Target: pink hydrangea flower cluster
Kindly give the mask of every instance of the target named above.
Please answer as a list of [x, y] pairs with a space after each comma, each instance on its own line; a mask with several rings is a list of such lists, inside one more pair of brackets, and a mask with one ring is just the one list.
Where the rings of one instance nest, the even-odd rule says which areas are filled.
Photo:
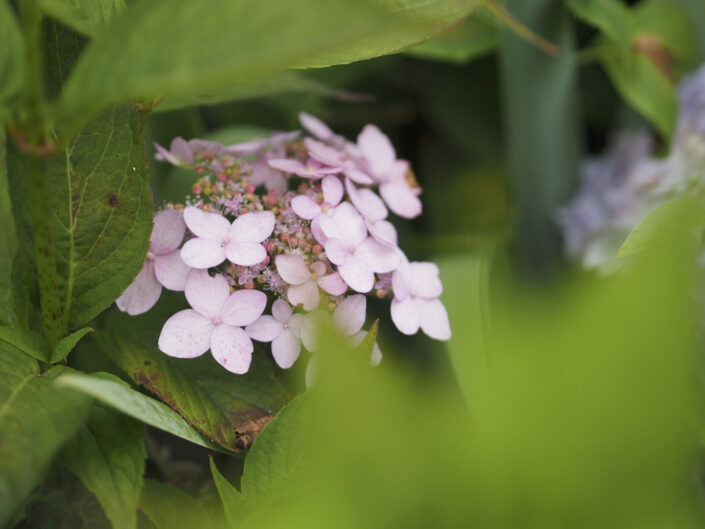
[[[194, 358], [209, 351], [224, 368], [239, 375], [248, 371], [254, 347], [252, 341], [271, 342], [272, 357], [281, 368], [292, 367], [304, 347], [311, 352], [316, 350], [316, 323], [321, 316], [329, 317], [354, 346], [365, 337], [366, 295], [372, 291], [379, 298], [391, 298], [391, 319], [402, 333], [412, 335], [420, 329], [433, 339], [446, 340], [451, 336], [447, 313], [439, 298], [442, 291], [438, 268], [432, 263], [409, 262], [398, 245], [396, 229], [388, 220], [389, 212], [410, 220], [421, 213], [420, 191], [407, 161], [398, 159], [390, 141], [375, 125], [366, 125], [354, 143], [338, 135], [317, 118], [303, 113], [300, 120], [306, 132], [280, 133], [264, 139], [228, 146], [201, 140], [173, 139], [169, 150], [156, 144], [158, 159], [193, 170], [200, 176], [185, 204], [168, 204], [155, 217], [149, 252], [141, 273], [117, 301], [118, 308], [133, 315], [148, 311], [158, 300], [162, 287], [183, 292], [191, 308], [177, 312], [165, 322], [158, 344], [161, 351], [176, 358]], [[371, 361], [374, 365], [381, 360], [381, 352], [375, 344]], [[264, 313], [271, 300], [270, 314]]]

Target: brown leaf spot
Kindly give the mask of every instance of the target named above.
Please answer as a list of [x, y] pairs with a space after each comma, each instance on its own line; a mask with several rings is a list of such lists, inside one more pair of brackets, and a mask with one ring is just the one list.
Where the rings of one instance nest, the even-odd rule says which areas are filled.
[[272, 417], [271, 414], [245, 423], [241, 426], [235, 429], [236, 440], [238, 449], [243, 450], [250, 448], [255, 439], [265, 426], [271, 421]]
[[112, 194], [107, 197], [107, 201], [108, 205], [112, 207], [116, 207], [120, 205], [120, 201], [116, 195]]

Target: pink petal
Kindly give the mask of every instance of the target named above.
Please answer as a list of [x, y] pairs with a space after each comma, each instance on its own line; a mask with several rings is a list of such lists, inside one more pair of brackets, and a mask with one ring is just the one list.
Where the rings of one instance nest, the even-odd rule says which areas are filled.
[[210, 348], [211, 336], [214, 326], [209, 318], [205, 317], [193, 310], [187, 309], [178, 312], [169, 318], [164, 325], [158, 340], [158, 346], [161, 351], [170, 356], [180, 358], [192, 358], [202, 355]]
[[328, 126], [319, 119], [309, 114], [303, 112], [299, 114], [299, 119], [304, 128], [313, 135], [324, 141], [326, 141], [335, 135]]
[[336, 265], [341, 265], [345, 263], [351, 254], [349, 249], [338, 239], [333, 238], [327, 240], [325, 244], [325, 253], [330, 262]]
[[300, 355], [301, 347], [300, 339], [288, 330], [284, 330], [272, 343], [272, 354], [277, 364], [280, 367], [284, 369], [290, 368], [295, 362]]
[[179, 291], [184, 291], [186, 279], [191, 268], [183, 262], [179, 250], [176, 250], [166, 255], [157, 255], [154, 259], [154, 270], [157, 280], [165, 287], [170, 290]]
[[243, 326], [251, 324], [261, 316], [266, 306], [267, 300], [266, 294], [258, 290], [244, 289], [235, 292], [231, 294], [221, 309], [220, 316], [223, 322], [229, 325], [238, 326]]
[[343, 185], [337, 176], [328, 175], [322, 179], [322, 190], [324, 199], [329, 205], [334, 206], [338, 204], [342, 198], [344, 192]]
[[355, 256], [351, 256], [345, 263], [339, 266], [338, 271], [345, 282], [354, 290], [361, 293], [369, 292], [374, 287], [374, 273], [367, 264], [361, 259]]
[[227, 237], [230, 230], [231, 224], [225, 217], [219, 214], [210, 212], [205, 212], [198, 208], [191, 206], [185, 208], [183, 216], [185, 222], [190, 231], [198, 237], [214, 240], [221, 241]]
[[282, 173], [274, 171], [270, 171], [265, 180], [265, 188], [268, 190], [274, 190], [280, 195], [284, 194], [287, 190], [288, 185], [286, 179]]
[[379, 242], [370, 236], [357, 247], [355, 255], [366, 262], [374, 273], [385, 273], [393, 271], [399, 264], [400, 260], [398, 254], [395, 249]]
[[335, 296], [342, 295], [349, 288], [338, 272], [334, 272], [334, 273], [321, 277], [318, 280], [319, 287], [329, 294]]
[[366, 173], [358, 169], [352, 168], [346, 168], [344, 171], [344, 175], [354, 182], [363, 185], [371, 185], [375, 183], [375, 180]]
[[439, 340], [447, 340], [451, 338], [451, 332], [447, 312], [442, 302], [438, 299], [420, 299], [416, 298], [416, 305], [419, 315], [421, 330], [430, 337]]
[[284, 329], [284, 325], [273, 317], [268, 315], [262, 315], [257, 320], [250, 324], [245, 329], [246, 333], [253, 339], [262, 342], [270, 342], [280, 335]]
[[175, 137], [172, 141], [170, 145], [170, 150], [173, 155], [183, 164], [190, 164], [193, 162], [194, 158], [192, 150], [188, 142], [181, 137]]
[[251, 141], [243, 142], [236, 144], [230, 145], [224, 148], [225, 151], [231, 154], [242, 157], [243, 156], [249, 156], [254, 154], [258, 151], [265, 147], [267, 143], [266, 140], [260, 139], [256, 139]]
[[253, 212], [244, 214], [238, 217], [233, 223], [229, 233], [231, 241], [240, 242], [259, 242], [263, 241], [270, 236], [274, 228], [275, 222], [275, 215], [270, 211], [262, 211], [260, 212]]
[[318, 307], [320, 300], [320, 296], [317, 283], [313, 279], [299, 285], [291, 285], [287, 290], [287, 297], [289, 301], [293, 306], [302, 305], [305, 310], [310, 311]]
[[409, 297], [403, 300], [393, 299], [391, 303], [391, 317], [398, 330], [404, 334], [409, 335], [415, 334], [418, 330], [420, 325], [419, 315], [414, 298]]
[[276, 268], [278, 273], [284, 281], [291, 285], [298, 285], [307, 281], [311, 278], [311, 274], [306, 264], [304, 257], [298, 254], [280, 254], [275, 257]]
[[299, 175], [306, 172], [306, 165], [296, 160], [286, 159], [276, 159], [268, 161], [268, 165], [271, 167], [286, 173], [290, 173]]
[[384, 220], [379, 220], [375, 221], [366, 221], [366, 226], [370, 235], [380, 242], [388, 246], [395, 247], [397, 246], [398, 240], [396, 229], [391, 222]]
[[185, 264], [193, 268], [200, 269], [206, 269], [218, 265], [224, 261], [226, 256], [225, 250], [220, 242], [213, 240], [201, 238], [195, 238], [186, 242], [180, 252], [181, 258]]
[[168, 150], [163, 147], [154, 141], [154, 146], [158, 153], [155, 156], [156, 159], [162, 161], [166, 161], [172, 164], [177, 166], [181, 165], [180, 160]]
[[293, 314], [289, 320], [286, 325], [287, 329], [296, 337], [300, 337], [302, 322], [303, 324], [304, 315], [299, 313]]
[[310, 226], [311, 228], [311, 232], [316, 240], [319, 244], [324, 245], [328, 238], [323, 231], [320, 226], [320, 221], [318, 216], [313, 219]]
[[293, 198], [291, 202], [291, 206], [294, 212], [300, 217], [308, 220], [313, 219], [321, 213], [321, 207], [313, 199], [306, 195], [300, 195]]
[[183, 218], [183, 214], [175, 210], [165, 210], [156, 214], [154, 218], [154, 227], [151, 234], [150, 241], [150, 251], [156, 255], [161, 255], [170, 253], [180, 246], [184, 238], [186, 225]]
[[333, 321], [337, 328], [346, 336], [351, 336], [361, 330], [366, 317], [366, 297], [360, 294], [356, 294], [345, 298], [338, 305], [333, 314]]
[[414, 286], [412, 282], [411, 269], [409, 263], [401, 263], [397, 269], [392, 273], [392, 286], [395, 299], [402, 300], [411, 295]]
[[218, 274], [211, 278], [206, 270], [192, 270], [187, 277], [185, 288], [185, 296], [191, 307], [204, 316], [211, 318], [219, 316], [224, 305], [230, 294], [230, 288], [228, 282], [223, 275]]
[[399, 216], [408, 219], [413, 218], [421, 214], [422, 210], [422, 203], [418, 197], [408, 185], [395, 183], [380, 184], [380, 192], [384, 200], [392, 211]]
[[304, 143], [308, 151], [310, 157], [326, 165], [333, 166], [338, 166], [341, 162], [341, 153], [335, 149], [330, 147], [319, 141], [309, 138], [304, 138]]
[[251, 362], [252, 354], [254, 348], [251, 340], [244, 330], [238, 327], [222, 324], [215, 327], [212, 333], [210, 344], [211, 352], [216, 361], [226, 369], [231, 372], [237, 374], [243, 374], [247, 373]]
[[292, 317], [293, 313], [292, 307], [284, 299], [278, 299], [273, 302], [272, 308], [272, 316], [277, 320], [282, 323], [286, 323], [290, 321]]
[[229, 261], [235, 264], [243, 266], [251, 266], [261, 263], [267, 256], [264, 246], [256, 242], [231, 242], [224, 248], [225, 254]]
[[120, 310], [130, 315], [136, 315], [144, 313], [154, 306], [160, 297], [162, 286], [157, 280], [155, 276], [153, 263], [146, 261], [142, 269], [129, 286], [116, 301], [116, 304]]
[[301, 320], [300, 331], [300, 338], [306, 349], [312, 352], [316, 350], [318, 344], [319, 326], [321, 322], [326, 320], [330, 321], [330, 314], [320, 309], [318, 309], [303, 316]]
[[357, 142], [358, 146], [368, 162], [374, 173], [379, 176], [387, 174], [391, 169], [396, 159], [396, 153], [389, 139], [380, 129], [373, 125], [366, 125], [358, 137]]
[[353, 205], [348, 202], [343, 202], [331, 211], [330, 215], [322, 215], [320, 218], [320, 226], [325, 235], [329, 238], [337, 238], [347, 246], [352, 247], [358, 245], [365, 239], [367, 232], [363, 219]]
[[370, 189], [358, 189], [348, 177], [345, 182], [345, 188], [350, 199], [353, 204], [365, 219], [373, 220], [374, 221], [383, 219], [387, 217], [388, 213], [386, 206], [380, 197]]
[[435, 263], [427, 262], [413, 262], [409, 264], [409, 270], [413, 284], [413, 292], [416, 297], [429, 298], [436, 298], [440, 296], [443, 290], [443, 286], [439, 277], [439, 271], [438, 267]]

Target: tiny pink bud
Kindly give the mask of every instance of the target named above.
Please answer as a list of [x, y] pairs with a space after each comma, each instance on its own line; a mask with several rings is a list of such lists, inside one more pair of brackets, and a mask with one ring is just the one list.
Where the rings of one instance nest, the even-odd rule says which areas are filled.
[[269, 241], [263, 246], [265, 246], [265, 250], [269, 253], [271, 253], [275, 248], [274, 242], [270, 241]]
[[270, 195], [272, 194], [268, 195], [267, 199], [270, 205], [276, 205], [278, 202], [278, 197], [275, 195]]
[[270, 263], [271, 259], [269, 255], [268, 254], [262, 262], [262, 264], [267, 265]]
[[299, 240], [295, 237], [290, 237], [289, 240], [289, 244], [293, 247], [294, 247], [298, 246], [299, 242]]
[[319, 244], [315, 244], [312, 248], [313, 253], [316, 254], [316, 255], [321, 253], [322, 252], [322, 248]]
[[197, 164], [194, 166], [194, 170], [198, 173], [202, 173], [204, 171], [205, 167], [201, 164]]
[[202, 193], [202, 189], [200, 185], [194, 185], [192, 188], [192, 192], [195, 194], [200, 194]]
[[280, 236], [281, 241], [286, 242], [288, 241], [290, 237], [288, 233], [286, 232], [282, 232]]
[[217, 174], [217, 178], [220, 182], [224, 182], [227, 181], [228, 177], [226, 173], [221, 172]]
[[245, 191], [248, 193], [254, 193], [255, 189], [256, 189], [254, 185], [252, 184], [247, 184], [246, 188], [245, 186]]
[[250, 280], [244, 286], [244, 288], [249, 289], [253, 289], [254, 287], [254, 282]]

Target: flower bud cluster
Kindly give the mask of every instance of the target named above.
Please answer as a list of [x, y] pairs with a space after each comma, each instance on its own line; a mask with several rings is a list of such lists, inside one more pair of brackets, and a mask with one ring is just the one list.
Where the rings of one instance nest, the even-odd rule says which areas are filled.
[[[336, 134], [313, 115], [300, 115], [305, 132], [279, 133], [264, 139], [227, 146], [201, 140], [174, 139], [168, 150], [156, 144], [158, 159], [192, 170], [199, 176], [184, 204], [167, 204], [155, 217], [149, 252], [141, 273], [117, 301], [119, 309], [135, 315], [149, 310], [158, 300], [162, 287], [183, 292], [191, 308], [176, 313], [163, 325], [158, 348], [172, 357], [193, 358], [210, 350], [217, 362], [238, 375], [248, 371], [253, 350], [252, 340], [272, 343], [272, 354], [279, 367], [288, 368], [297, 360], [303, 347], [312, 352], [316, 349], [316, 320], [327, 316], [354, 345], [363, 340], [367, 293], [373, 292], [379, 298], [391, 297], [391, 318], [403, 334], [414, 334], [420, 329], [434, 339], [447, 340], [450, 336], [447, 313], [439, 298], [442, 288], [436, 264], [409, 262], [397, 243], [397, 232], [387, 219], [390, 212], [407, 219], [421, 214], [420, 192], [407, 161], [398, 159], [389, 139], [376, 126], [366, 125], [355, 144]], [[372, 364], [382, 360], [378, 346], [374, 346]], [[263, 314], [271, 302], [270, 314]]]

